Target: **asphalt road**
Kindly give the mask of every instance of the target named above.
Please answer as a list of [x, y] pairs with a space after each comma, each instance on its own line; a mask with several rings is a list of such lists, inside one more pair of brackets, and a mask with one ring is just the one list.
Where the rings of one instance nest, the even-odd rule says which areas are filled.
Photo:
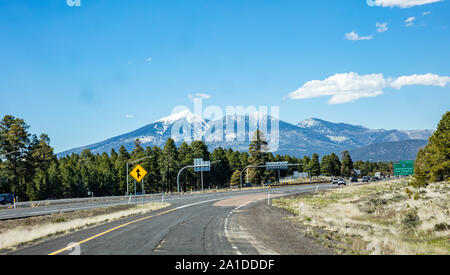
[[[244, 255], [277, 254], [253, 238], [249, 232], [243, 232], [239, 222], [239, 216], [242, 209], [253, 207], [257, 201], [267, 200], [269, 192], [271, 198], [316, 190], [316, 185], [307, 185], [302, 186], [234, 192], [179, 196], [168, 198], [166, 201], [171, 203], [171, 207], [143, 215], [123, 219], [94, 227], [64, 236], [47, 240], [29, 247], [23, 248], [15, 251], [10, 254], [41, 255], [61, 255], [70, 254], [93, 255], [192, 255]], [[330, 184], [323, 184], [318, 186], [319, 190], [337, 187]]]

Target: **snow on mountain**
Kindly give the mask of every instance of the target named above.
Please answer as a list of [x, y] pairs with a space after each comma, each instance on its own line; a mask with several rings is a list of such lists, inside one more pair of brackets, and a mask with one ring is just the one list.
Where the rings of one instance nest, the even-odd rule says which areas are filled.
[[133, 151], [135, 139], [139, 139], [144, 147], [155, 146], [163, 147], [168, 138], [173, 138], [178, 146], [184, 141], [189, 142], [200, 139], [204, 140], [211, 150], [218, 147], [242, 151], [247, 151], [255, 130], [259, 128], [264, 131], [267, 139], [275, 138], [276, 131], [272, 131], [272, 127], [279, 127], [279, 146], [271, 148], [278, 154], [288, 154], [300, 157], [317, 153], [322, 156], [333, 152], [338, 153], [344, 150], [359, 148], [378, 143], [395, 142], [415, 139], [426, 140], [434, 131], [426, 131], [372, 130], [364, 127], [341, 123], [333, 123], [318, 119], [307, 119], [296, 125], [291, 124], [259, 112], [254, 114], [243, 116], [239, 115], [233, 116], [228, 116], [216, 121], [206, 121], [187, 110], [169, 116], [129, 133], [122, 135], [94, 144], [66, 151], [58, 154], [59, 158], [74, 153], [80, 153], [85, 149], [89, 149], [94, 153], [110, 153], [112, 148], [117, 152], [122, 144], [129, 151]]
[[201, 118], [195, 115], [191, 112], [189, 110], [185, 110], [180, 112], [158, 120], [157, 123], [172, 124], [178, 121], [183, 119], [190, 123], [194, 123], [197, 120], [201, 120]]
[[354, 148], [367, 146], [371, 144], [377, 143], [392, 142], [410, 140], [426, 140], [432, 135], [433, 131], [428, 130], [403, 131], [399, 130], [369, 129], [364, 127], [341, 123], [334, 123], [314, 118], [305, 120], [299, 123], [298, 126], [320, 135], [325, 135], [333, 141]]

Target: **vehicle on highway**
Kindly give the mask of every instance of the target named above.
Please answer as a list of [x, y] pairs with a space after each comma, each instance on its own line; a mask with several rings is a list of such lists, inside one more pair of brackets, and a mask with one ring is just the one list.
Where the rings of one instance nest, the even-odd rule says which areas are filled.
[[332, 184], [338, 184], [339, 178], [331, 178]]
[[365, 183], [369, 183], [370, 181], [370, 177], [366, 176], [365, 175], [362, 179], [362, 182]]
[[273, 183], [270, 181], [267, 182], [263, 185], [267, 186], [271, 186]]
[[378, 180], [381, 180], [382, 179], [382, 175], [381, 172], [377, 172], [376, 171], [375, 176]]
[[252, 187], [252, 184], [250, 183], [245, 183], [244, 185], [243, 183], [243, 188], [247, 188]]
[[378, 179], [377, 177], [371, 177], [370, 180], [371, 182], [375, 182], [379, 180]]
[[347, 185], [347, 181], [344, 179], [339, 179], [337, 183], [339, 186], [343, 185]]
[[12, 194], [1, 194], [0, 197], [0, 204], [4, 205], [9, 204], [14, 204], [14, 195]]
[[352, 182], [358, 182], [358, 177], [354, 176], [356, 177], [351, 177], [350, 180], [350, 182], [354, 183]]

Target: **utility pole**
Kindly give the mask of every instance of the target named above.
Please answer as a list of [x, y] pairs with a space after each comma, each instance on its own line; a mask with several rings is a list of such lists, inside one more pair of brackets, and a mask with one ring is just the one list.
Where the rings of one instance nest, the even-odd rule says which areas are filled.
[[202, 193], [204, 191], [203, 176], [203, 171], [201, 171], [201, 183]]

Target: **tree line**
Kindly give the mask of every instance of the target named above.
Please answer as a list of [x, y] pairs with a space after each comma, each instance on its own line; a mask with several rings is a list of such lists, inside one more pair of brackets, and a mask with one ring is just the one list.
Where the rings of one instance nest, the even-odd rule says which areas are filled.
[[[262, 132], [257, 129], [247, 152], [241, 152], [230, 149], [217, 148], [210, 152], [204, 141], [195, 141], [190, 144], [182, 143], [178, 148], [173, 139], [168, 139], [163, 149], [156, 146], [143, 148], [138, 138], [131, 153], [122, 145], [118, 151], [112, 149], [109, 153], [93, 154], [88, 148], [79, 154], [72, 154], [58, 159], [46, 133], [38, 136], [28, 133], [29, 126], [21, 119], [7, 115], [0, 121], [0, 193], [13, 193], [22, 200], [37, 200], [86, 197], [90, 191], [96, 196], [111, 196], [124, 195], [127, 190], [127, 163], [146, 158], [139, 163], [148, 173], [144, 181], [145, 192], [174, 192], [177, 188], [177, 175], [180, 169], [193, 164], [195, 158], [201, 158], [213, 162], [220, 161], [211, 166], [211, 172], [204, 173], [205, 188], [220, 188], [239, 184], [241, 171], [248, 166], [264, 164], [268, 162], [281, 162], [286, 161], [292, 164], [301, 164], [301, 167], [292, 167], [279, 173], [282, 178], [295, 172], [311, 172], [312, 177], [321, 175], [351, 177], [354, 169], [362, 169], [364, 176], [378, 172], [392, 173], [392, 163], [353, 162], [348, 151], [342, 152], [340, 157], [333, 153], [322, 158], [317, 154], [300, 158], [268, 152], [267, 143]], [[259, 168], [251, 168], [244, 175], [245, 182], [256, 184], [278, 180], [278, 172]], [[201, 189], [201, 175], [188, 168], [181, 176], [181, 187], [183, 191]], [[135, 191], [135, 181], [130, 178], [129, 192]], [[140, 193], [141, 185], [137, 184], [136, 188]]]
[[413, 180], [410, 184], [416, 187], [425, 187], [429, 185], [429, 183], [435, 182], [448, 181], [450, 174], [450, 112], [446, 112], [439, 123], [437, 129], [429, 139], [429, 141], [425, 148], [420, 149], [417, 156], [415, 166], [415, 174]]

